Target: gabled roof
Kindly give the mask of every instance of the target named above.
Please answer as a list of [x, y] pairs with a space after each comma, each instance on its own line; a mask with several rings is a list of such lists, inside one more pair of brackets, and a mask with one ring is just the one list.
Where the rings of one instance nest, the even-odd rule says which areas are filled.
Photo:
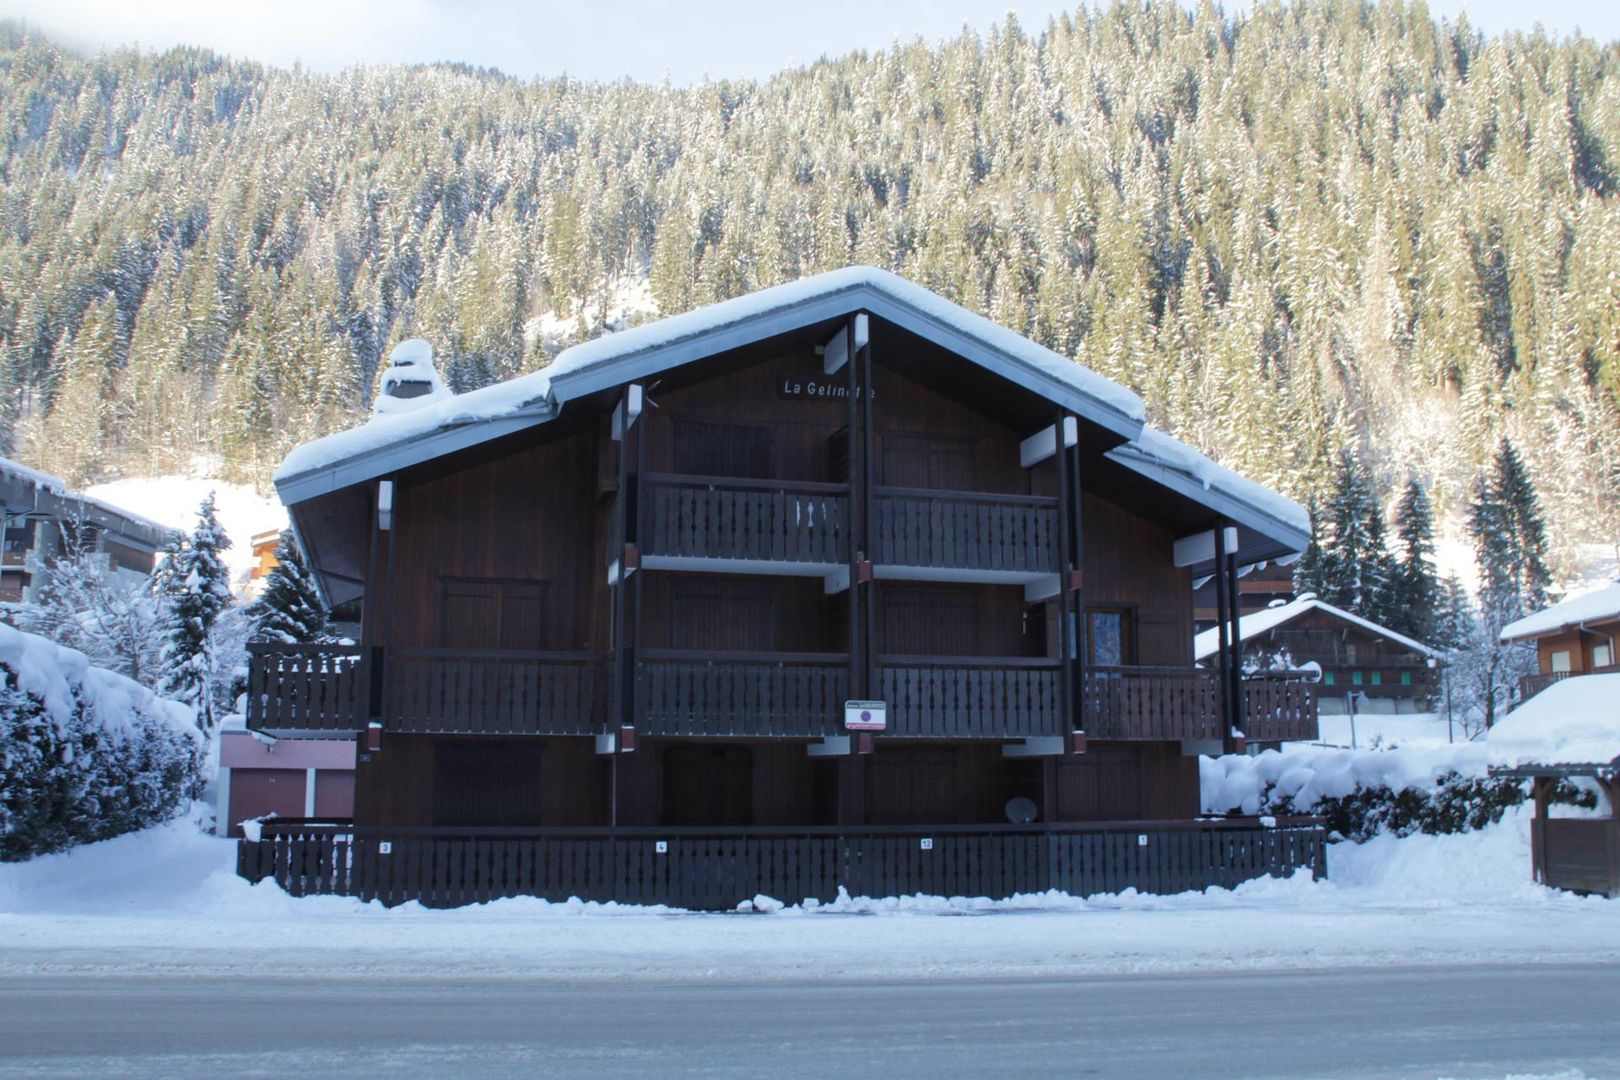
[[1537, 766], [1596, 766], [1620, 769], [1620, 674], [1587, 674], [1562, 680], [1540, 691], [1496, 724], [1486, 736], [1491, 764], [1499, 768], [1521, 768]]
[[1128, 440], [1142, 432], [1145, 406], [1136, 394], [1064, 357], [892, 273], [872, 267], [851, 267], [780, 285], [572, 346], [545, 369], [400, 415], [376, 417], [359, 427], [302, 445], [289, 454], [274, 476], [283, 501], [291, 504], [553, 419], [568, 401], [651, 376], [686, 363], [862, 310], [897, 325], [1056, 403]]
[[1501, 631], [1500, 640], [1504, 643], [1542, 637], [1587, 624], [1620, 620], [1620, 580], [1606, 586], [1551, 606], [1508, 624]]
[[291, 452], [274, 475], [279, 495], [290, 506], [552, 420], [572, 401], [653, 376], [684, 364], [862, 312], [903, 329], [1044, 398], [1114, 434], [1122, 442], [1107, 453], [1112, 462], [1262, 535], [1276, 551], [1302, 551], [1309, 540], [1309, 517], [1300, 505], [1215, 464], [1196, 450], [1144, 426], [1144, 405], [1136, 394], [1068, 359], [890, 272], [870, 267], [851, 267], [782, 285], [575, 345], [543, 370], [400, 414], [379, 416], [353, 429], [307, 443]]
[[[1441, 654], [1432, 648], [1380, 625], [1320, 600], [1310, 593], [1293, 601], [1246, 615], [1239, 620], [1239, 638], [1244, 641], [1264, 633], [1313, 611], [1320, 611], [1357, 626], [1375, 635], [1397, 643], [1423, 656], [1439, 659]], [[1195, 659], [1200, 660], [1215, 655], [1219, 648], [1216, 628], [1196, 634], [1194, 641]]]
[[8, 458], [0, 457], [0, 508], [12, 515], [32, 511], [60, 519], [79, 517], [104, 529], [109, 529], [138, 546], [147, 545], [156, 548], [180, 538], [180, 531], [104, 500], [68, 489], [66, 482], [60, 478], [25, 466]]

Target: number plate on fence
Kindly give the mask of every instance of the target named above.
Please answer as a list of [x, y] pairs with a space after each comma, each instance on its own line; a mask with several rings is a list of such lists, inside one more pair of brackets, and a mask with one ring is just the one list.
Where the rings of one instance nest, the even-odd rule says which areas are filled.
[[920, 838], [920, 849], [925, 851], [933, 849], [933, 838]]
[[1148, 846], [1148, 838], [1146, 834], [1138, 834], [1138, 846], [1143, 847]]
[[377, 850], [378, 854], [383, 855], [391, 854], [392, 847], [391, 842], [385, 841], [380, 841], [377, 846]]
[[666, 854], [668, 851], [668, 842], [661, 840], [655, 842], [655, 853], [660, 854]]

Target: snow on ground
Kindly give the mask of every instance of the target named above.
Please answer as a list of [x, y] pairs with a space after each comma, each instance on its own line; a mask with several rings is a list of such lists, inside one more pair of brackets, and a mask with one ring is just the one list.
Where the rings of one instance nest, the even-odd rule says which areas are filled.
[[810, 910], [794, 905], [769, 914], [691, 914], [644, 908], [517, 899], [446, 912], [407, 905], [391, 910], [342, 898], [292, 899], [268, 882], [252, 887], [232, 874], [233, 845], [180, 822], [23, 864], [0, 864], [0, 974], [140, 972], [332, 975], [517, 976], [576, 981], [975, 977], [1491, 962], [1620, 962], [1620, 901], [1578, 897], [1544, 889], [1529, 882], [1528, 812], [1514, 812], [1500, 825], [1469, 835], [1388, 839], [1330, 848], [1330, 880], [1263, 880], [1232, 890], [1159, 897], [1125, 894], [1080, 900], [1053, 893], [1006, 901], [924, 898], [854, 901]]
[[1343, 714], [1319, 716], [1319, 744], [1348, 748], [1366, 749], [1375, 745], [1429, 748], [1466, 742], [1467, 738], [1459, 724], [1448, 727], [1445, 714], [1362, 714], [1355, 715], [1352, 738], [1352, 717]]
[[211, 490], [216, 498], [216, 514], [233, 546], [223, 555], [235, 589], [243, 586], [253, 562], [250, 540], [253, 534], [286, 528], [288, 521], [285, 509], [275, 497], [261, 495], [251, 487], [212, 477], [171, 475], [151, 478], [131, 478], [104, 483], [86, 489], [86, 494], [188, 533], [195, 527], [198, 508]]

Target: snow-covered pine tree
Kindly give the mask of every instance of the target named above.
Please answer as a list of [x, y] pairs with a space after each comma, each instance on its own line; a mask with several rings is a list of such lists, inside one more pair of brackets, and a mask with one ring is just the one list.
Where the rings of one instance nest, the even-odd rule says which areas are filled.
[[1293, 573], [1293, 587], [1296, 595], [1314, 594], [1320, 596], [1328, 586], [1326, 575], [1326, 561], [1322, 545], [1323, 518], [1314, 496], [1307, 502], [1311, 527], [1311, 537], [1307, 548], [1295, 565]]
[[1501, 440], [1491, 472], [1477, 477], [1469, 514], [1469, 528], [1475, 542], [1477, 559], [1481, 574], [1481, 605], [1500, 610], [1505, 622], [1546, 605], [1552, 578], [1546, 562], [1546, 538], [1537, 495], [1519, 456], [1509, 439]]
[[328, 619], [300, 550], [290, 530], [283, 530], [274, 553], [278, 565], [266, 576], [264, 590], [249, 607], [246, 613], [252, 624], [251, 640], [257, 642], [273, 642], [289, 644], [314, 644], [328, 640]]
[[1396, 510], [1396, 526], [1398, 553], [1388, 624], [1392, 629], [1426, 643], [1434, 640], [1440, 619], [1441, 589], [1435, 562], [1434, 524], [1430, 501], [1421, 480], [1411, 477]]
[[227, 571], [220, 554], [231, 546], [215, 515], [214, 497], [211, 492], [199, 507], [197, 524], [191, 533], [167, 551], [156, 573], [165, 603], [164, 626], [168, 635], [162, 656], [164, 678], [161, 691], [194, 707], [198, 728], [211, 734], [215, 726], [214, 678], [215, 664], [215, 627], [221, 615], [232, 603]]
[[1333, 493], [1325, 510], [1326, 526], [1322, 547], [1321, 587], [1317, 591], [1322, 600], [1382, 624], [1390, 617], [1395, 566], [1386, 546], [1384, 516], [1363, 465], [1348, 447], [1340, 452]]

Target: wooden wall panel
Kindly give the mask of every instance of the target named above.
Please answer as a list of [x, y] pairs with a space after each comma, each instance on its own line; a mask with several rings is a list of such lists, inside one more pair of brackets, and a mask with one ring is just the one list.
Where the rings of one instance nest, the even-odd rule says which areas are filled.
[[[608, 824], [609, 759], [595, 755], [593, 741], [583, 738], [490, 739], [476, 736], [437, 736], [388, 733], [381, 752], [358, 755], [355, 786], [355, 819], [367, 825], [400, 826], [430, 826], [450, 823], [436, 819], [468, 809], [464, 802], [479, 799], [476, 769], [461, 777], [461, 801], [447, 800], [439, 788], [456, 774], [452, 763], [457, 751], [448, 752], [441, 761], [439, 746], [482, 747], [532, 764], [533, 779], [526, 819], [508, 824], [572, 826]], [[470, 823], [494, 824], [492, 819]]]
[[1122, 607], [1134, 610], [1138, 637], [1137, 662], [1144, 665], [1192, 665], [1193, 615], [1190, 571], [1173, 567], [1172, 550], [1175, 537], [1168, 531], [1117, 505], [1088, 494], [1084, 501], [1085, 576], [1086, 602], [1092, 607]]

